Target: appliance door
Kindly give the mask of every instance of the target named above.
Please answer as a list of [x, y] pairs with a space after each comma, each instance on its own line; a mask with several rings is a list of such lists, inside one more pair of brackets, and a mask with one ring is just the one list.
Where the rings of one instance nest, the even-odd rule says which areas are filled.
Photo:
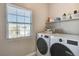
[[59, 43], [57, 43], [53, 44], [50, 48], [51, 57], [52, 56], [74, 56], [74, 55], [70, 49], [69, 49], [65, 46]]
[[37, 41], [37, 48], [42, 55], [45, 55], [46, 54], [48, 50], [48, 46], [46, 42], [43, 38], [39, 38]]

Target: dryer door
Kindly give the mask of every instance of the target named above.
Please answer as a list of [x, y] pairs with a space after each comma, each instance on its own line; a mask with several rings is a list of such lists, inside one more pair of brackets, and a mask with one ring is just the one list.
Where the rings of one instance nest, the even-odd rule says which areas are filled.
[[47, 43], [46, 42], [43, 38], [39, 38], [37, 41], [37, 47], [39, 51], [42, 55], [45, 55], [47, 53], [48, 49]]
[[71, 50], [70, 50], [65, 46], [61, 44], [57, 43], [56, 43], [52, 45], [50, 49], [51, 56], [74, 56], [74, 55]]

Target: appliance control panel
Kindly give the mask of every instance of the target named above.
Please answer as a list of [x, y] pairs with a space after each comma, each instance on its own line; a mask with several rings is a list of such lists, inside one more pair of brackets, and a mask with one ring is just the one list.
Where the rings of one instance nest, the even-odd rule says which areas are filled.
[[60, 37], [59, 42], [62, 42], [62, 39]]
[[46, 35], [43, 37], [48, 38], [50, 37]]
[[43, 37], [43, 35], [40, 36]]
[[78, 46], [78, 42], [77, 41], [67, 40], [67, 44], [69, 44], [73, 45]]

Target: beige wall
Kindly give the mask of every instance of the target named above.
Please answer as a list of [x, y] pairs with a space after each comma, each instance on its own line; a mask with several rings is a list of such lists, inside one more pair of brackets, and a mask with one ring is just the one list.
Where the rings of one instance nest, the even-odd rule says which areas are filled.
[[[19, 39], [20, 38], [12, 40], [7, 40], [6, 37], [6, 26], [5, 28], [6, 23], [6, 19], [5, 16], [6, 18], [5, 12], [6, 14], [5, 8], [5, 4], [0, 4], [0, 55], [27, 55], [27, 54], [32, 52], [35, 51], [35, 35], [36, 33], [44, 30], [46, 21], [47, 20], [47, 16], [49, 15], [53, 18], [52, 19], [56, 16], [61, 16], [64, 12], [68, 13], [72, 13], [74, 9], [75, 11], [75, 9], [79, 10], [79, 4], [41, 4], [43, 3], [40, 4], [36, 3], [38, 4], [34, 3], [30, 4], [32, 3], [28, 4], [30, 3], [26, 4], [23, 4], [22, 3], [18, 4], [15, 4], [22, 7], [27, 8], [32, 10], [33, 14], [32, 20], [33, 20], [32, 26], [33, 28], [32, 33], [32, 37], [21, 38]], [[78, 29], [79, 25], [79, 20], [75, 21], [65, 22], [60, 23], [56, 23], [55, 26], [57, 28], [61, 28], [64, 32], [69, 33], [79, 34], [79, 27]]]
[[[79, 12], [79, 4], [73, 3], [68, 4], [70, 3], [53, 3], [55, 4], [50, 4], [49, 9], [49, 14], [52, 18], [53, 20], [54, 18], [55, 17], [60, 16], [60, 18], [63, 14], [64, 13], [68, 14], [69, 13], [73, 13], [74, 10], [78, 10]], [[74, 34], [79, 34], [79, 20], [75, 20], [77, 21], [73, 21], [65, 22], [57, 23], [53, 24], [55, 25], [55, 28], [59, 28], [63, 30], [65, 33]]]
[[32, 52], [35, 51], [35, 37], [36, 39], [35, 35], [37, 32], [42, 31], [44, 30], [45, 26], [45, 20], [47, 19], [48, 13], [48, 5], [46, 4], [16, 4], [16, 5], [26, 8], [31, 9], [33, 13], [33, 17], [32, 21], [33, 19], [32, 26], [33, 28], [32, 33], [32, 37], [20, 38], [12, 40], [7, 40], [6, 37], [6, 26], [5, 28], [6, 23], [6, 19], [5, 16], [6, 18], [5, 12], [6, 14], [5, 5], [7, 4], [0, 4], [0, 55], [27, 55], [27, 54]]
[[56, 17], [57, 16], [62, 16], [64, 12], [65, 13], [68, 14], [69, 13], [73, 13], [74, 10], [78, 10], [79, 12], [79, 4], [75, 3], [77, 4], [73, 3], [51, 3], [53, 4], [48, 4], [50, 5], [49, 8], [49, 15], [53, 17], [52, 18]]

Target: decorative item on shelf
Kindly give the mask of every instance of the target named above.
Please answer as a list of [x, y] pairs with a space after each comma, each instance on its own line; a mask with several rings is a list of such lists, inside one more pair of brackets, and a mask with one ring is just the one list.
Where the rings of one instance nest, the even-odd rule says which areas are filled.
[[50, 22], [50, 18], [49, 16], [47, 22]]
[[54, 22], [54, 20], [50, 18], [52, 17], [48, 16], [48, 18], [47, 22]]
[[74, 14], [77, 14], [78, 13], [77, 10], [74, 10]]
[[66, 13], [64, 13], [63, 16], [66, 16]]
[[66, 19], [66, 14], [65, 12], [62, 16], [62, 20], [66, 20], [67, 18]]
[[72, 19], [71, 13], [69, 18]]
[[60, 22], [61, 20], [61, 18], [59, 17], [55, 17], [54, 20], [56, 22]]
[[71, 14], [69, 13], [67, 16], [67, 20], [71, 20], [72, 18]]
[[71, 14], [72, 18], [73, 19], [79, 19], [79, 14], [77, 10], [74, 10], [72, 16]]

